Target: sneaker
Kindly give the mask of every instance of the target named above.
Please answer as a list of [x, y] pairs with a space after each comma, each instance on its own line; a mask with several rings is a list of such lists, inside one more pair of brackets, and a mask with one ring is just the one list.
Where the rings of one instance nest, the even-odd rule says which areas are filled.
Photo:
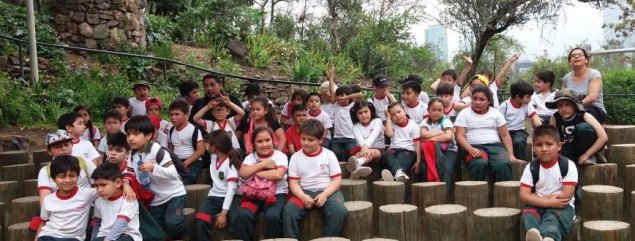
[[543, 241], [555, 241], [553, 238], [547, 237], [542, 240]]
[[358, 160], [356, 156], [350, 156], [347, 163], [346, 169], [349, 173], [353, 173], [357, 169], [359, 165], [358, 164]]
[[401, 169], [397, 171], [395, 175], [395, 181], [402, 182], [406, 182], [410, 179], [409, 178]]
[[599, 163], [608, 163], [608, 161], [604, 156], [604, 155], [599, 152], [594, 155], [594, 156], [598, 164]]
[[394, 181], [392, 173], [388, 170], [387, 169], [383, 169], [381, 173], [382, 181]]
[[595, 165], [597, 162], [596, 156], [594, 155], [592, 156], [586, 160], [580, 165], [584, 166], [591, 165]]
[[353, 179], [357, 179], [364, 178], [368, 176], [372, 173], [372, 168], [366, 166], [363, 166], [359, 167], [354, 171], [351, 173], [350, 178]]
[[532, 228], [528, 230], [526, 234], [526, 241], [541, 241], [543, 240], [540, 233], [537, 229], [533, 228]]

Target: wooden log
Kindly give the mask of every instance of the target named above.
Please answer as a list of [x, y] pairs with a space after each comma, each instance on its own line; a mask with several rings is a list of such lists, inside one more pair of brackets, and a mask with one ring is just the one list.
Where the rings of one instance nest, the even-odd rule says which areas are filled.
[[[609, 146], [609, 163], [615, 163], [618, 165], [617, 170], [617, 178], [619, 187], [624, 187], [628, 183], [624, 182], [625, 178], [625, 170], [626, 166], [630, 165], [635, 164], [635, 144], [618, 144]], [[630, 137], [633, 138], [633, 136]]]
[[345, 201], [369, 201], [367, 189], [368, 187], [366, 180], [344, 179], [341, 182], [340, 192], [341, 190]]
[[32, 161], [36, 167], [38, 167], [40, 163], [46, 162], [50, 162], [52, 160], [52, 156], [47, 153], [49, 152], [45, 149], [41, 149], [37, 150], [34, 150], [32, 153]]
[[632, 191], [635, 191], [635, 164], [631, 164], [633, 165], [628, 165], [625, 167], [624, 174], [624, 208], [625, 208], [624, 212], [628, 221], [631, 216], [631, 210], [635, 208], [635, 206], [633, 206], [631, 201], [632, 195], [630, 195]]
[[565, 236], [563, 240], [566, 241], [580, 241], [580, 218], [578, 217], [576, 217], [572, 226], [568, 234]]
[[209, 185], [212, 183], [210, 175], [209, 168], [208, 169], [207, 167], [202, 169], [200, 174], [197, 177], [195, 184], [204, 184]]
[[520, 181], [504, 181], [502, 182], [498, 182], [494, 184], [494, 207], [503, 207], [521, 209], [521, 202], [519, 197]]
[[34, 240], [31, 236], [31, 232], [28, 228], [29, 222], [21, 222], [23, 223], [19, 223], [11, 225], [7, 228], [7, 234], [6, 232], [7, 241], [17, 241]]
[[4, 202], [0, 202], [0, 239], [2, 240], [6, 240], [4, 236], [2, 235], [6, 234], [6, 230], [7, 226], [5, 220], [5, 204]]
[[418, 235], [420, 239], [424, 239], [426, 223], [425, 214], [425, 208], [431, 206], [444, 204], [448, 203], [448, 198], [446, 184], [443, 182], [420, 182], [412, 184], [412, 199], [411, 204], [412, 204], [418, 207], [419, 233]]
[[[19, 185], [17, 181], [0, 181], [0, 202], [2, 202], [8, 205], [9, 205], [12, 200], [19, 197], [20, 189], [19, 190]], [[7, 210], [9, 210], [9, 207], [7, 207]]]
[[207, 198], [209, 190], [210, 190], [211, 186], [206, 184], [190, 184], [192, 185], [187, 185], [185, 186], [186, 192], [186, 203], [185, 207], [188, 208], [198, 209], [205, 199]]
[[617, 186], [618, 165], [614, 163], [604, 163], [600, 164], [584, 166], [581, 168], [582, 172], [580, 183], [580, 185], [584, 186], [591, 185], [602, 185]]
[[307, 241], [313, 239], [319, 238], [323, 236], [324, 223], [324, 219], [321, 210], [317, 209], [310, 209], [302, 221], [299, 240], [302, 241]]
[[[372, 201], [373, 205], [373, 220], [378, 220], [379, 212], [379, 207], [384, 205], [391, 204], [400, 204], [405, 203], [405, 184], [400, 182], [390, 181], [375, 181], [373, 184], [373, 197]], [[376, 235], [378, 234], [378, 222], [374, 222], [374, 226], [373, 229]]]
[[443, 205], [436, 205], [425, 208], [427, 222], [426, 229], [425, 240], [432, 241], [467, 241], [467, 208], [461, 205], [449, 204], [445, 204]]
[[377, 219], [379, 228], [378, 237], [396, 239], [402, 241], [414, 241], [418, 240], [418, 214], [416, 206], [408, 204], [390, 204], [388, 205], [384, 205], [379, 208], [379, 219]]
[[630, 204], [631, 208], [629, 212], [630, 218], [630, 223], [634, 225], [631, 226], [631, 232], [634, 236], [635, 234], [635, 191], [633, 191], [628, 195], [631, 196], [630, 200]]
[[297, 241], [297, 239], [285, 238], [275, 238], [273, 239], [264, 239], [260, 241]]
[[319, 238], [311, 240], [312, 241], [351, 241], [350, 239], [339, 237], [322, 237], [324, 238]]
[[397, 240], [392, 239], [378, 238], [374, 238], [370, 239], [366, 239], [362, 241], [399, 241]]
[[624, 222], [614, 221], [601, 220], [599, 221], [588, 221], [583, 223], [583, 229], [582, 236], [584, 241], [631, 241], [630, 225]]
[[623, 216], [623, 189], [618, 187], [603, 185], [591, 185], [582, 187], [582, 195], [581, 210], [583, 222], [598, 220], [622, 220]]
[[0, 178], [1, 181], [18, 181], [21, 186], [24, 180], [36, 178], [34, 163], [27, 163], [25, 164], [21, 164], [5, 166], [1, 167], [1, 171]]
[[455, 203], [463, 206], [467, 208], [467, 232], [469, 237], [473, 236], [472, 235], [473, 221], [473, 212], [479, 209], [489, 207], [489, 187], [488, 182], [482, 181], [464, 181], [455, 183]]
[[515, 208], [496, 207], [494, 208], [485, 208], [474, 211], [474, 222], [478, 226], [473, 228], [474, 232], [474, 237], [470, 240], [510, 241], [519, 241], [520, 237], [519, 235], [520, 229], [520, 210]]
[[368, 194], [368, 200], [373, 200], [373, 194], [372, 196], [373, 187], [373, 183], [376, 181], [381, 180], [382, 163], [378, 162], [372, 162], [372, 163], [368, 165], [373, 169], [373, 172], [367, 177], [362, 180], [367, 180], [368, 190], [367, 188]]
[[512, 180], [520, 180], [520, 179], [525, 168], [529, 162], [528, 163], [529, 159], [527, 162], [511, 162], [512, 172]]
[[22, 189], [23, 191], [22, 196], [38, 196], [37, 181], [37, 179], [27, 179], [29, 180], [25, 180]]
[[29, 159], [29, 152], [24, 150], [19, 150], [17, 151], [12, 151], [0, 152], [0, 167], [8, 166], [11, 165], [24, 164], [28, 163]]
[[634, 143], [633, 138], [635, 135], [635, 125], [604, 125], [604, 129], [606, 130], [608, 137], [607, 146], [613, 146], [611, 145], [621, 144]]
[[347, 216], [345, 220], [344, 225], [342, 232], [342, 236], [353, 241], [359, 241], [365, 239], [372, 238], [373, 234], [373, 204], [369, 202], [365, 201], [348, 201], [343, 204], [348, 210]]
[[339, 162], [340, 170], [341, 168], [342, 179], [346, 179], [350, 178], [350, 174], [346, 168], [346, 167], [348, 163], [346, 162]]
[[39, 196], [30, 196], [28, 197], [24, 197], [12, 200], [12, 206], [10, 211], [9, 220], [9, 225], [24, 222], [30, 221], [33, 216], [38, 213], [39, 207]]
[[[532, 160], [533, 158], [533, 147], [532, 143], [528, 140], [525, 149], [526, 147], [526, 156], [521, 158], [523, 158], [524, 159], [522, 160], [527, 162]], [[516, 180], [515, 178], [514, 180]]]

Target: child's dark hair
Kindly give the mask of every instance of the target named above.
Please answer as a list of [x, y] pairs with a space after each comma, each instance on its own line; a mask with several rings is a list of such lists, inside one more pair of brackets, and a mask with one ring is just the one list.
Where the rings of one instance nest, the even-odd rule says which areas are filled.
[[319, 120], [315, 119], [308, 119], [301, 125], [298, 131], [302, 134], [308, 135], [316, 138], [319, 139], [323, 138], [325, 133], [325, 128], [324, 126]]
[[540, 80], [546, 83], [550, 83], [549, 84], [550, 89], [553, 89], [554, 79], [555, 81], [555, 75], [553, 71], [540, 71], [542, 72], [538, 72], [535, 77]]
[[63, 174], [67, 172], [74, 172], [78, 177], [81, 170], [78, 158], [70, 155], [62, 155], [54, 158], [50, 166], [50, 176], [53, 180], [58, 174]]
[[70, 112], [64, 114], [58, 118], [57, 127], [62, 130], [66, 130], [67, 126], [71, 126], [72, 127], [74, 123], [78, 118], [83, 118], [76, 112]]
[[352, 91], [352, 93], [361, 93], [362, 90], [360, 85], [358, 84], [351, 84], [350, 87]]
[[123, 177], [122, 172], [121, 172], [116, 164], [109, 162], [105, 162], [101, 164], [92, 172], [91, 177], [94, 180], [103, 179], [113, 181], [117, 181], [115, 180], [120, 179]]
[[180, 111], [186, 114], [189, 113], [189, 104], [185, 101], [182, 99], [175, 99], [169, 106], [169, 111]]
[[376, 112], [376, 110], [373, 104], [369, 102], [365, 101], [359, 101], [361, 102], [356, 102], [354, 106], [351, 108], [350, 113], [351, 119], [353, 124], [359, 123], [360, 121], [357, 116], [357, 112], [363, 108], [368, 108], [370, 111], [371, 117], [371, 121], [377, 118], [379, 118]]
[[441, 77], [446, 76], [444, 75], [448, 75], [452, 77], [455, 82], [457, 78], [457, 74], [455, 70], [453, 69], [447, 69], [442, 72]]
[[533, 94], [534, 90], [532, 85], [522, 80], [518, 80], [510, 86], [510, 93], [512, 98], [518, 97], [522, 98], [527, 95], [531, 96]]
[[489, 87], [482, 85], [478, 85], [480, 86], [476, 86], [472, 91], [472, 96], [473, 96], [477, 93], [483, 93], [486, 97], [490, 103], [489, 106], [492, 107], [493, 107], [493, 94]]
[[224, 76], [219, 74], [213, 73], [207, 73], [209, 74], [204, 75], [201, 81], [204, 83], [205, 80], [210, 79], [214, 80], [217, 84], [223, 84], [224, 80]]
[[318, 98], [320, 101], [321, 103], [321, 95], [319, 93], [315, 92], [310, 92], [312, 93], [309, 93], [307, 100], [308, 102], [308, 98], [312, 97], [313, 96], [319, 97]]
[[[256, 142], [256, 136], [262, 132], [267, 132], [270, 136], [273, 142], [274, 135], [275, 135], [272, 129], [268, 127], [260, 126], [262, 127], [256, 127], [252, 133], [251, 143], [255, 148]], [[254, 152], [255, 154], [255, 149]]]
[[338, 87], [335, 92], [335, 96], [349, 95], [353, 93], [352, 87], [348, 85], [345, 85]]
[[264, 97], [256, 97], [251, 101], [252, 109], [255, 102], [260, 103], [260, 105], [264, 107], [263, 108], [267, 109], [267, 114], [266, 112], [265, 118], [270, 125], [274, 123], [278, 122], [275, 111], [273, 107], [274, 106], [269, 105], [269, 101]]
[[198, 83], [190, 80], [185, 80], [187, 81], [182, 81], [179, 85], [179, 91], [181, 96], [185, 97], [189, 95], [189, 91], [190, 92], [195, 89], [198, 89], [199, 87]]
[[297, 112], [302, 112], [302, 111], [306, 112], [307, 110], [307, 109], [306, 105], [302, 104], [298, 105], [293, 105], [292, 108], [292, 113], [291, 113], [293, 117]]
[[[127, 108], [130, 108], [131, 106], [128, 99], [123, 97], [114, 97], [111, 102], [114, 108], [114, 105], [121, 105]], [[131, 115], [131, 111], [128, 111], [127, 113], [127, 117], [130, 117]]]
[[386, 109], [389, 110], [397, 106], [403, 109], [404, 109], [403, 105], [399, 102], [394, 102], [390, 104], [389, 104]]
[[240, 154], [237, 150], [233, 148], [231, 138], [227, 132], [223, 130], [215, 130], [205, 137], [205, 142], [209, 145], [214, 146], [217, 151], [228, 156], [230, 163], [234, 168], [239, 169], [242, 164], [242, 160], [241, 159]]
[[127, 141], [127, 137], [126, 134], [122, 133], [117, 133], [113, 135], [108, 137], [107, 141], [107, 145], [110, 146], [117, 147], [121, 147], [127, 150], [129, 150], [131, 149]]
[[155, 129], [155, 128], [148, 116], [144, 115], [136, 116], [133, 117], [125, 124], [124, 129], [127, 135], [133, 132], [138, 132], [147, 135], [154, 135]]
[[437, 96], [446, 95], [454, 95], [454, 88], [451, 84], [443, 82], [438, 85], [436, 90], [435, 93]]
[[559, 142], [560, 142], [560, 135], [558, 129], [554, 126], [548, 124], [544, 124], [535, 128], [533, 133], [534, 139], [535, 139], [542, 136], [547, 136], [551, 137], [554, 141]]
[[259, 84], [258, 83], [250, 82], [245, 85], [244, 93], [245, 95], [248, 99], [262, 95], [261, 94], [261, 88]]
[[295, 89], [292, 94], [291, 99], [292, 100], [298, 98], [302, 99], [302, 102], [305, 103], [307, 102], [308, 98], [309, 95], [307, 91], [303, 89]]
[[95, 136], [95, 129], [92, 120], [92, 114], [88, 107], [83, 105], [79, 105], [74, 108], [73, 112], [79, 113], [81, 110], [85, 110], [91, 117], [91, 118], [89, 121], [84, 123], [89, 132], [89, 138], [91, 142], [94, 140]]
[[439, 97], [434, 97], [430, 98], [430, 99], [428, 103], [428, 108], [433, 104], [437, 102], [440, 103], [441, 103], [442, 107], [444, 105], [443, 100]]
[[404, 91], [408, 89], [410, 89], [416, 93], [418, 93], [417, 94], [421, 92], [421, 84], [416, 81], [406, 81], [402, 86], [402, 90]]
[[122, 121], [122, 117], [121, 117], [120, 113], [115, 110], [109, 110], [104, 113], [103, 121], [104, 123], [109, 119], [113, 119], [117, 120], [121, 122]]

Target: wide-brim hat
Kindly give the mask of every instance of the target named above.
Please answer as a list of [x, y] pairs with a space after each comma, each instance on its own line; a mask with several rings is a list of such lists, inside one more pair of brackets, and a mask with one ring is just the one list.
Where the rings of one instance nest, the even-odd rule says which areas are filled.
[[580, 101], [578, 96], [579, 96], [575, 91], [568, 89], [562, 89], [564, 90], [557, 91], [555, 94], [554, 99], [553, 101], [549, 101], [545, 103], [545, 106], [550, 109], [557, 109], [557, 102], [563, 100], [567, 100], [573, 102], [577, 107], [579, 111], [585, 111], [584, 107]]

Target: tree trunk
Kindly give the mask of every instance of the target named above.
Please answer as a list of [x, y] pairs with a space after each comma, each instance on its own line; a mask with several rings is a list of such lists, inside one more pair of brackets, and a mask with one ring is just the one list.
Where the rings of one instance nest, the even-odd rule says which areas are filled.
[[[472, 70], [470, 75], [473, 75], [475, 72], [481, 70], [477, 68], [479, 68], [480, 58], [481, 58], [489, 40], [495, 35], [491, 31], [486, 30], [481, 36], [476, 38], [475, 48], [472, 53], [473, 65], [474, 66]], [[490, 82], [492, 81], [491, 79]]]
[[331, 21], [329, 29], [333, 43], [335, 47], [335, 52], [340, 54], [341, 50], [341, 41], [338, 32], [337, 33], [338, 27], [339, 17], [337, 11], [337, 0], [327, 0], [328, 10]]

